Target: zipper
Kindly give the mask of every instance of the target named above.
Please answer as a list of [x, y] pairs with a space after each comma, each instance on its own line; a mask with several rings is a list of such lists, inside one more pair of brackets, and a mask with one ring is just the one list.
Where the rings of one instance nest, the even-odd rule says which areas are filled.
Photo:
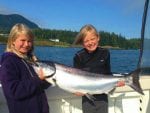
[[32, 78], [33, 77], [34, 77], [27, 63], [22, 59], [22, 61], [29, 72]]

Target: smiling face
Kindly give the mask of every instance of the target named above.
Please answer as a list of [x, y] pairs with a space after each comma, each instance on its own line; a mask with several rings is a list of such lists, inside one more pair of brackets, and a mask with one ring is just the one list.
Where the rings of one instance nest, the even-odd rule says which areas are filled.
[[91, 32], [88, 32], [84, 38], [83, 41], [83, 47], [90, 53], [94, 51], [95, 51], [98, 46], [99, 42], [99, 36], [98, 36], [95, 34]]
[[24, 34], [18, 34], [17, 38], [16, 39], [13, 43], [14, 47], [15, 50], [22, 54], [27, 55], [27, 54], [31, 49], [32, 48], [33, 42], [32, 38], [31, 38], [28, 36]]
[[6, 50], [8, 52], [13, 52], [21, 57], [27, 56], [32, 54], [33, 52], [33, 48], [34, 34], [32, 32], [26, 25], [22, 24], [17, 24], [13, 26], [10, 32], [8, 39]]
[[88, 24], [84, 26], [80, 29], [80, 31], [77, 36], [74, 42], [74, 44], [81, 44], [89, 53], [94, 52], [99, 45], [100, 36], [99, 33], [93, 25]]

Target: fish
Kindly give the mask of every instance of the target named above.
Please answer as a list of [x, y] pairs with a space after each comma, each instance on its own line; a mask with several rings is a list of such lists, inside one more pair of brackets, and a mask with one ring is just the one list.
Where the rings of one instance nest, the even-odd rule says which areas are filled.
[[53, 86], [57, 86], [62, 89], [68, 92], [73, 93], [79, 92], [85, 94], [90, 95], [97, 94], [101, 94], [103, 93], [108, 94], [114, 92], [117, 86], [117, 83], [120, 81], [124, 81], [125, 85], [127, 85], [134, 89], [134, 90], [142, 95], [144, 95], [144, 94], [139, 82], [139, 74], [141, 71], [141, 69], [140, 68], [135, 70], [128, 74], [109, 74], [111, 75], [105, 74], [97, 74], [86, 71], [69, 66], [68, 66], [58, 63], [50, 61], [37, 61], [36, 64], [32, 65], [35, 71], [39, 70], [41, 67], [43, 70], [43, 72], [47, 82], [49, 82]]

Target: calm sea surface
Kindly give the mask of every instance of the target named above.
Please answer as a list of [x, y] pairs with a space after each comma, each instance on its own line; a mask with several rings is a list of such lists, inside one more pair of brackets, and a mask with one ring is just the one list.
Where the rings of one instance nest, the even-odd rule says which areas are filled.
[[[139, 55], [139, 51], [137, 50], [110, 50], [111, 60], [111, 64], [112, 72], [121, 73], [128, 73], [136, 68], [138, 61]], [[74, 54], [79, 50], [82, 48], [64, 48], [54, 47], [50, 47], [36, 46], [35, 49], [35, 53], [38, 58], [44, 60], [50, 60], [54, 61], [70, 66], [72, 66], [73, 58]], [[6, 45], [0, 45], [0, 57], [3, 52], [4, 52], [5, 46]]]

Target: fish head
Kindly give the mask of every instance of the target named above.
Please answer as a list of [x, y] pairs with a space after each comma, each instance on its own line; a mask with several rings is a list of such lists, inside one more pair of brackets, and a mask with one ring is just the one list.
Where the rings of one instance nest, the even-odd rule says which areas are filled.
[[37, 62], [31, 66], [34, 68], [35, 72], [38, 72], [40, 68], [41, 70], [42, 68], [43, 73], [46, 79], [47, 78], [53, 77], [56, 71], [55, 66], [47, 63], [41, 62]]

